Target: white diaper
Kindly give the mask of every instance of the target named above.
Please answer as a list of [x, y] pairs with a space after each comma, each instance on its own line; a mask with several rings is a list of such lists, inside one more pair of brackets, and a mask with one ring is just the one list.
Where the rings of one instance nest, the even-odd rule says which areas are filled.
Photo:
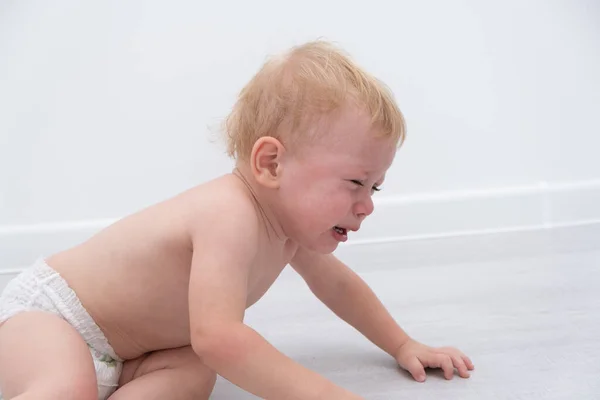
[[[44, 311], [58, 315], [74, 327], [80, 334], [88, 345], [95, 365], [98, 388], [98, 400], [105, 400], [116, 390], [124, 361], [117, 356], [103, 333], [85, 309], [74, 292], [68, 285], [66, 281], [42, 259], [38, 259], [34, 264], [8, 283], [0, 297], [0, 324], [16, 314], [26, 311]], [[2, 396], [0, 391], [0, 400]]]

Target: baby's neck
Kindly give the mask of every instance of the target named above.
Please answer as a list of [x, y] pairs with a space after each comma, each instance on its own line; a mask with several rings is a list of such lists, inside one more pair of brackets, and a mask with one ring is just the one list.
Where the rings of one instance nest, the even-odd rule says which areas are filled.
[[270, 196], [253, 178], [251, 173], [243, 166], [237, 165], [232, 172], [232, 174], [239, 178], [245, 186], [259, 212], [261, 220], [264, 222], [264, 226], [269, 239], [284, 242], [288, 240], [281, 224], [277, 217]]

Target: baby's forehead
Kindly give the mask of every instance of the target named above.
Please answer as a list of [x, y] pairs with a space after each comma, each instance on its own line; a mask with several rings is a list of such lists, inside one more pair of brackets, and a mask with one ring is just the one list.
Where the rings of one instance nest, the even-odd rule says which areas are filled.
[[338, 147], [328, 146], [316, 146], [310, 151], [311, 155], [303, 160], [303, 165], [309, 169], [334, 173], [348, 174], [365, 177], [364, 178], [376, 176], [377, 179], [385, 174], [392, 162], [396, 151], [393, 146], [379, 146], [379, 149], [351, 145]]
[[397, 143], [394, 138], [384, 134], [373, 125], [369, 117], [362, 113], [348, 111], [331, 119], [326, 117], [317, 119], [300, 131], [292, 138], [293, 146], [300, 154], [309, 156], [308, 158], [314, 158], [319, 162], [343, 163], [349, 167], [363, 168], [371, 170], [378, 169], [381, 162], [392, 158], [397, 149]]

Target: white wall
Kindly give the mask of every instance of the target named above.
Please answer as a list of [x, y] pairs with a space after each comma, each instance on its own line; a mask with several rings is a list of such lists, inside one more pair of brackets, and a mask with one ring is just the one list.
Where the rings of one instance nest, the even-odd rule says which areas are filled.
[[0, 5], [0, 266], [14, 265], [94, 231], [105, 223], [231, 169], [231, 163], [208, 128], [226, 115], [239, 89], [259, 67], [266, 55], [320, 36], [339, 42], [364, 66], [390, 84], [408, 121], [408, 140], [390, 171], [384, 192], [377, 195], [381, 206], [359, 238], [365, 240], [567, 223], [592, 222], [600, 219], [600, 158], [595, 157], [600, 144], [600, 4], [592, 0], [566, 1], [377, 1], [307, 0], [302, 2], [262, 1], [102, 1], [3, 1]]

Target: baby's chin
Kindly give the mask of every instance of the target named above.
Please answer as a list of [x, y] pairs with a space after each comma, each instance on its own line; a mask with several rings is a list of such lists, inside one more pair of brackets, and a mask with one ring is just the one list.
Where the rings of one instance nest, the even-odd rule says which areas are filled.
[[331, 232], [329, 231], [322, 234], [309, 242], [305, 241], [299, 242], [300, 246], [314, 252], [321, 254], [330, 254], [334, 252], [337, 248], [340, 242], [333, 237]]

